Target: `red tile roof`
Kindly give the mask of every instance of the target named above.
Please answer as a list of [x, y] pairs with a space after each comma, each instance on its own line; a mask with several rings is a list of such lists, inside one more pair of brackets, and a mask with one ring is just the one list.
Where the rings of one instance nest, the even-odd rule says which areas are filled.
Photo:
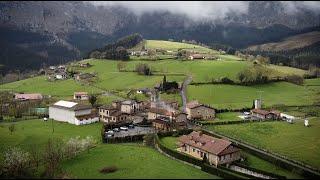
[[15, 95], [15, 99], [19, 99], [30, 100], [39, 100], [43, 98], [41, 94], [37, 93], [29, 94], [20, 94], [16, 93]]
[[230, 148], [231, 142], [227, 140], [217, 138], [203, 134], [202, 134], [199, 132], [194, 131], [188, 135], [184, 135], [180, 137], [179, 138], [179, 144], [187, 144], [191, 146], [205, 151], [216, 155], [221, 155], [224, 153], [229, 153], [234, 151], [238, 149], [234, 147]]
[[186, 105], [187, 108], [192, 108], [197, 106], [200, 105], [198, 101], [195, 100], [195, 101], [188, 102]]
[[151, 108], [150, 107], [149, 112], [158, 114], [168, 116], [173, 116], [174, 113], [169, 111], [165, 109], [155, 108]]
[[266, 115], [270, 114], [270, 112], [265, 110], [259, 109], [252, 109], [251, 112], [256, 113], [262, 115]]

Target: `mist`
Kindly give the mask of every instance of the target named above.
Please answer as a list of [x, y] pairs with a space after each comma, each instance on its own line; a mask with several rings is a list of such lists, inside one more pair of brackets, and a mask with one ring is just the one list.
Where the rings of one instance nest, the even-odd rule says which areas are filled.
[[[96, 6], [105, 6], [122, 7], [126, 8], [134, 13], [139, 16], [145, 13], [160, 12], [166, 11], [173, 14], [184, 15], [196, 21], [203, 20], [213, 20], [222, 19], [226, 17], [228, 13], [232, 13], [237, 15], [246, 14], [248, 13], [249, 1], [214, 1], [210, 2], [206, 1], [146, 1], [91, 1], [90, 3]], [[311, 10], [316, 13], [320, 12], [320, 3], [316, 1], [281, 1], [285, 11], [289, 14], [294, 14], [304, 9]]]

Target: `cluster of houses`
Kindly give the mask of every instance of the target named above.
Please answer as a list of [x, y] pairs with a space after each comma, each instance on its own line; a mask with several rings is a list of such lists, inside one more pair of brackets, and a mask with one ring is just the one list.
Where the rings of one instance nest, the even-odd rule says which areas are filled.
[[255, 108], [250, 111], [251, 119], [264, 120], [285, 120], [290, 123], [293, 123], [293, 121], [295, 118], [295, 117], [281, 112], [277, 110], [272, 109], [270, 110], [262, 109], [262, 102], [260, 99], [256, 99], [254, 102], [254, 107]]
[[65, 65], [60, 65], [58, 66], [51, 66], [47, 69], [45, 71], [45, 75], [47, 76], [48, 80], [60, 80], [67, 79], [68, 77], [68, 75], [67, 70]]

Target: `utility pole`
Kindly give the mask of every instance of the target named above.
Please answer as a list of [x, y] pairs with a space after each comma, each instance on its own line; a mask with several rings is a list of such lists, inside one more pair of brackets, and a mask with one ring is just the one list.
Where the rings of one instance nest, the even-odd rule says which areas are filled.
[[262, 102], [262, 92], [265, 92], [260, 90], [258, 91], [256, 92], [258, 92], [260, 96], [259, 95], [260, 99], [259, 98], [261, 105], [261, 108], [263, 103]]
[[54, 126], [53, 119], [51, 119], [52, 121], [52, 133], [54, 133]]

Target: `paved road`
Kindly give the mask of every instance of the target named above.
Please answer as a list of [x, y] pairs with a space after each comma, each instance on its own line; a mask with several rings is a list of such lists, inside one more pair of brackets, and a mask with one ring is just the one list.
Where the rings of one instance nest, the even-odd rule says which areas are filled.
[[182, 87], [180, 92], [182, 100], [183, 105], [182, 107], [182, 111], [185, 112], [186, 112], [186, 102], [187, 104], [186, 90], [189, 83], [191, 83], [192, 79], [192, 76], [188, 75], [188, 77], [186, 78], [182, 84]]

